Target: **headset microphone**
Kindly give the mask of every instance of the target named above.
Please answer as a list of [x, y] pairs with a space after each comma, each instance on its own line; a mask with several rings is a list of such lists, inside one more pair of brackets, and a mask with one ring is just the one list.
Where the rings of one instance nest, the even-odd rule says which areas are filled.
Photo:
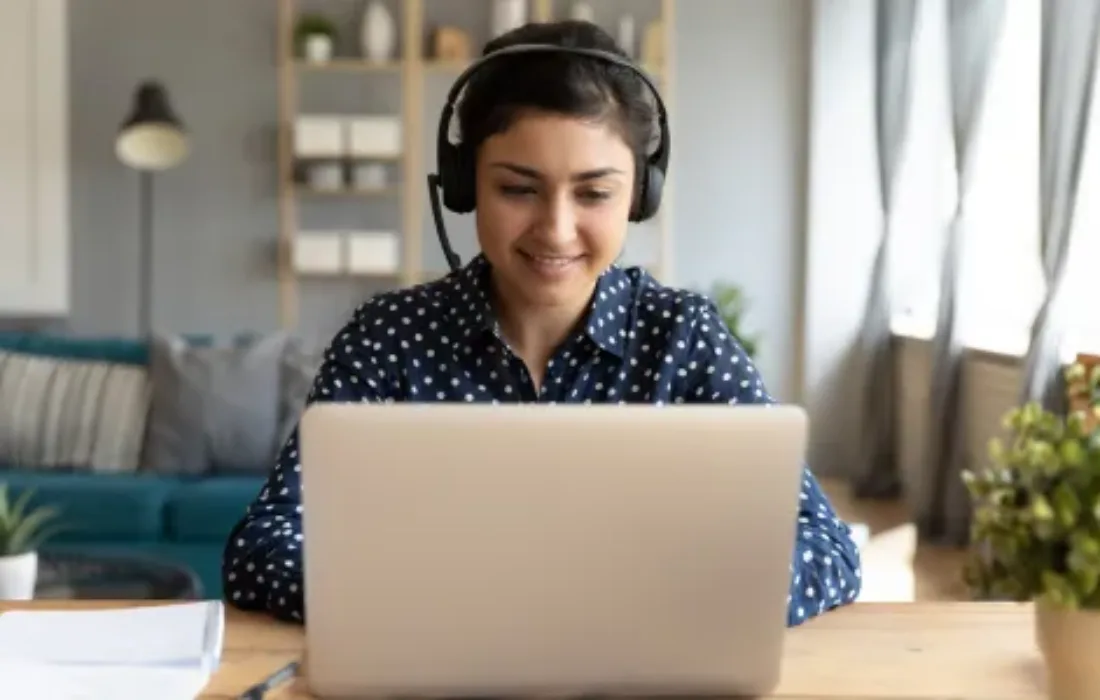
[[645, 71], [626, 58], [603, 50], [545, 44], [519, 44], [496, 50], [477, 59], [459, 75], [451, 88], [441, 115], [437, 137], [437, 173], [428, 175], [427, 180], [433, 218], [438, 237], [448, 264], [452, 271], [460, 270], [461, 260], [450, 245], [443, 218], [443, 206], [455, 213], [464, 214], [473, 211], [476, 205], [475, 170], [474, 154], [468, 149], [450, 142], [448, 135], [451, 120], [459, 94], [472, 75], [487, 63], [516, 54], [556, 53], [586, 56], [631, 70], [648, 86], [657, 110], [659, 140], [656, 150], [648, 156], [639, 174], [629, 217], [630, 222], [641, 222], [650, 218], [658, 211], [670, 154], [670, 138], [666, 108], [656, 87]]
[[448, 265], [453, 272], [461, 269], [461, 260], [451, 246], [447, 235], [438, 191], [441, 186], [439, 176], [431, 173], [428, 177], [428, 188], [431, 207], [434, 223], [439, 241]]

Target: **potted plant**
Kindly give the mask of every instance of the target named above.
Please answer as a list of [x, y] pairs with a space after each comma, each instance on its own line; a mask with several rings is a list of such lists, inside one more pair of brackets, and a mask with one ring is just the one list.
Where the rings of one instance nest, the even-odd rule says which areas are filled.
[[0, 600], [28, 600], [33, 598], [38, 572], [38, 547], [57, 531], [51, 526], [58, 514], [55, 509], [48, 507], [27, 508], [34, 492], [28, 489], [13, 501], [9, 497], [7, 486], [0, 483]]
[[1050, 700], [1094, 700], [1100, 697], [1100, 548], [1100, 430], [1095, 426], [1100, 413], [1100, 372], [1074, 364], [1064, 371], [1072, 408], [1063, 416], [1047, 411], [1035, 402], [1012, 409], [1004, 417], [1009, 439], [990, 442], [990, 466], [963, 473], [973, 506], [970, 558], [966, 566], [965, 580], [980, 598], [1035, 602], [1035, 640], [1045, 661]]
[[709, 296], [716, 306], [723, 321], [751, 359], [755, 359], [758, 346], [758, 339], [745, 333], [742, 327], [743, 316], [747, 311], [748, 305], [742, 289], [736, 285], [718, 282], [714, 285]]
[[295, 42], [298, 53], [312, 63], [326, 63], [333, 57], [336, 32], [334, 24], [325, 16], [313, 13], [302, 14], [298, 21], [295, 30]]

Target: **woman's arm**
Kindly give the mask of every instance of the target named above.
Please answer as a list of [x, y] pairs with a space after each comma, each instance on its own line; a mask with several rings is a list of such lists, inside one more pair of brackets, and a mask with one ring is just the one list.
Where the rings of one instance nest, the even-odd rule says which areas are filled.
[[[302, 517], [298, 431], [296, 427], [282, 449], [260, 492], [229, 536], [223, 553], [222, 576], [225, 595], [230, 603], [242, 609], [266, 611], [283, 620], [304, 622], [302, 555]], [[330, 344], [306, 402], [367, 402], [384, 400], [393, 384], [366, 372], [365, 367], [377, 368], [372, 342], [367, 342], [366, 329], [371, 326], [361, 320], [371, 305], [369, 301], [357, 311], [354, 318], [339, 332]]]
[[[795, 626], [826, 611], [854, 601], [861, 590], [861, 559], [848, 526], [840, 520], [810, 469], [804, 466], [797, 520], [797, 536], [794, 544], [788, 602], [788, 626]], [[711, 303], [701, 309], [687, 346], [693, 349], [687, 361], [694, 364], [678, 394], [686, 401], [722, 402], [732, 404], [768, 404], [773, 402], [751, 360], [720, 318]]]

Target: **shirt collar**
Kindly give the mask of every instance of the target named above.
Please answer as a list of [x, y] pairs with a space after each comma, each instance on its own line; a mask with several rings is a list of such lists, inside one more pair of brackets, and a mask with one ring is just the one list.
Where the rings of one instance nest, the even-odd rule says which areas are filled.
[[[626, 272], [616, 265], [612, 265], [599, 276], [596, 288], [580, 329], [599, 348], [620, 358], [624, 357], [629, 328], [631, 300], [628, 295], [633, 286]], [[452, 274], [451, 291], [454, 296], [449, 309], [454, 334], [469, 340], [477, 333], [490, 333], [503, 341], [491, 301], [490, 265], [483, 254], [478, 254], [463, 268]]]

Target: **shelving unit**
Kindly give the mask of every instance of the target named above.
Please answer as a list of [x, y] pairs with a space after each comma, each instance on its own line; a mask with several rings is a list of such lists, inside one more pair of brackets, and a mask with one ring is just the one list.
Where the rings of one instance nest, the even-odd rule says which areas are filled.
[[[470, 53], [475, 57], [489, 37], [493, 0], [384, 0], [397, 22], [397, 52], [393, 59], [377, 64], [357, 55], [358, 20], [365, 7], [364, 0], [278, 0], [277, 26], [278, 74], [278, 182], [279, 220], [277, 267], [281, 325], [288, 330], [298, 328], [302, 295], [308, 292], [305, 284], [323, 283], [322, 277], [384, 288], [410, 285], [443, 276], [447, 269], [434, 234], [426, 184], [427, 173], [434, 171], [435, 133], [445, 94], [467, 62], [430, 58], [426, 49], [431, 29], [439, 24], [460, 27], [471, 37]], [[295, 126], [298, 115], [323, 113], [327, 110], [302, 109], [303, 93], [311, 80], [340, 81], [333, 93], [343, 93], [382, 81], [397, 82], [399, 107], [388, 112], [401, 118], [401, 153], [385, 164], [392, 176], [384, 185], [364, 187], [320, 188], [301, 183], [298, 170], [301, 163], [295, 152]], [[352, 204], [359, 210], [364, 229], [396, 229], [399, 241], [399, 267], [390, 274], [302, 272], [295, 264], [295, 248], [302, 231], [311, 229], [303, 221], [303, 208]], [[667, 106], [672, 112], [672, 65], [674, 29], [673, 0], [587, 0], [597, 23], [615, 34], [609, 19], [628, 12], [636, 17], [636, 44], [639, 52], [648, 23], [660, 19], [664, 61], [659, 65], [646, 65], [647, 71], [657, 79]], [[305, 10], [331, 14], [342, 38], [335, 56], [325, 63], [311, 63], [297, 56], [293, 37], [299, 14]], [[643, 260], [626, 259], [623, 264], [644, 264], [665, 283], [672, 259], [668, 222], [672, 205], [670, 172], [659, 215], [653, 221], [633, 226], [627, 243], [648, 237], [651, 251]], [[472, 215], [463, 217], [444, 212], [453, 246], [465, 262], [476, 252]], [[529, 0], [528, 20], [549, 21], [569, 16], [572, 0]], [[396, 201], [399, 205], [396, 226], [388, 226], [377, 208]], [[354, 114], [366, 116], [378, 113], [374, 110], [358, 110]]]

